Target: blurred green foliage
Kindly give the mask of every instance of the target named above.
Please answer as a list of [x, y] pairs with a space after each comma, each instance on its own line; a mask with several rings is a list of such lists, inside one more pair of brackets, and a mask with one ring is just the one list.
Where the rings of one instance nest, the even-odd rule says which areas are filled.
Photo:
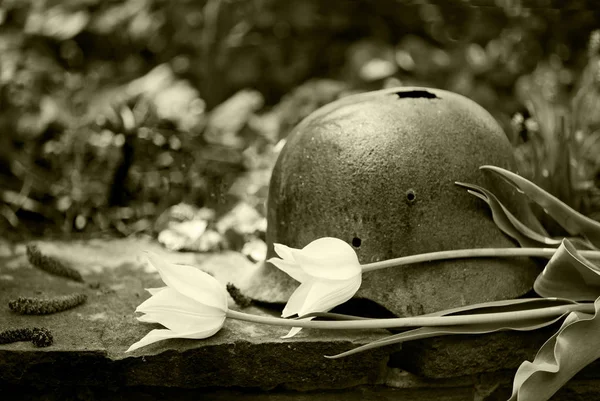
[[0, 183], [0, 226], [17, 236], [107, 232], [126, 234], [156, 231], [156, 217], [179, 202], [212, 208], [221, 216], [241, 201], [263, 213], [270, 169], [289, 130], [311, 111], [345, 94], [395, 85], [422, 85], [448, 89], [469, 96], [490, 111], [504, 127], [514, 147], [523, 173], [588, 215], [600, 220], [600, 116], [599, 32], [600, 10], [592, 1], [572, 1], [567, 8], [553, 7], [554, 1], [514, 0], [479, 1], [311, 0], [295, 1], [275, 0], [4, 0], [0, 5]]

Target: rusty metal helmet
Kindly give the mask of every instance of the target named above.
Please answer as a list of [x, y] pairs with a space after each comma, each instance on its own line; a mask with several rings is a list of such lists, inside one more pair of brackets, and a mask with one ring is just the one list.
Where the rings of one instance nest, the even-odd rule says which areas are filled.
[[[300, 249], [320, 237], [337, 237], [353, 246], [362, 264], [419, 253], [456, 249], [491, 247], [515, 247], [514, 243], [496, 227], [484, 202], [455, 185], [456, 181], [476, 184], [494, 191], [508, 208], [524, 222], [532, 222], [532, 215], [525, 201], [503, 181], [482, 171], [478, 167], [489, 164], [515, 171], [512, 147], [500, 126], [488, 112], [466, 97], [445, 90], [411, 87], [401, 87], [348, 96], [318, 109], [301, 122], [290, 134], [272, 172], [267, 207], [267, 230], [268, 258], [274, 255], [274, 242]], [[372, 300], [398, 316], [411, 316], [481, 302], [518, 297], [530, 290], [539, 269], [530, 259], [460, 259], [388, 268], [363, 274], [363, 284], [355, 297]], [[299, 283], [265, 261], [243, 290], [255, 300], [285, 303]]]

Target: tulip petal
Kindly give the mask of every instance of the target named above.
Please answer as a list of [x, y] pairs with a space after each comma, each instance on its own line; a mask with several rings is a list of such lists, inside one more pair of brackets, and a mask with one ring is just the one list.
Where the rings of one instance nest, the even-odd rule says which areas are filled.
[[291, 248], [285, 245], [277, 243], [274, 244], [274, 249], [277, 255], [281, 258], [287, 261], [291, 262], [295, 262], [294, 256]]
[[298, 313], [299, 316], [312, 312], [322, 312], [327, 311], [347, 301], [353, 297], [360, 287], [362, 279], [362, 275], [358, 275], [348, 280], [315, 281], [310, 288], [302, 307]]
[[173, 338], [196, 339], [200, 339], [207, 338], [215, 334], [219, 330], [198, 332], [194, 331], [188, 332], [176, 332], [171, 330], [165, 329], [155, 329], [150, 331], [147, 335], [137, 342], [131, 345], [125, 352], [130, 352], [153, 343], [164, 340]]
[[[288, 333], [280, 338], [284, 339], [287, 339], [293, 337], [299, 333], [302, 329], [301, 327], [292, 327]], [[314, 319], [314, 317], [308, 317], [310, 318], [303, 319], [301, 320], [309, 321]]]
[[310, 277], [307, 273], [303, 271], [299, 265], [294, 262], [290, 262], [289, 260], [285, 260], [277, 258], [271, 258], [267, 260], [270, 264], [271, 263], [284, 272], [297, 281], [301, 283], [308, 281]]
[[[301, 284], [299, 288], [293, 293], [285, 307], [282, 316], [287, 317], [297, 314], [300, 316], [313, 312], [322, 312], [327, 311], [345, 302], [354, 296], [361, 284], [362, 275], [359, 275], [349, 280], [334, 280], [318, 281], [314, 280]], [[281, 338], [289, 338], [294, 336], [302, 330], [298, 327], [293, 327], [288, 334]], [[308, 320], [311, 320], [315, 317], [309, 317]]]
[[356, 253], [352, 247], [344, 241], [337, 238], [325, 237], [316, 240], [307, 245], [301, 250], [290, 249], [294, 255], [295, 260], [305, 272], [312, 276], [332, 280], [345, 280], [362, 273], [361, 267]]
[[[275, 244], [275, 252], [285, 259], [272, 258], [268, 261], [301, 283], [289, 299], [282, 313], [282, 317], [288, 317], [296, 314], [301, 315], [312, 312], [320, 312], [327, 311], [353, 297], [360, 286], [362, 278], [362, 269], [355, 252], [349, 244], [337, 238], [326, 237], [315, 240], [300, 250], [292, 248], [279, 244]], [[297, 334], [301, 329], [294, 328], [283, 338], [288, 338]]]
[[287, 334], [281, 337], [283, 339], [287, 339], [293, 337], [301, 331], [303, 329], [300, 327], [293, 327]]
[[167, 288], [149, 298], [137, 307], [136, 312], [149, 314], [166, 313], [185, 313], [192, 316], [213, 317], [220, 317], [226, 315], [222, 309], [208, 305], [200, 303], [179, 293], [171, 288]]
[[146, 288], [145, 290], [149, 292], [151, 295], [155, 295], [161, 291], [168, 288], [167, 286], [162, 286], [164, 287], [152, 288]]
[[216, 333], [223, 325], [225, 320], [225, 316], [217, 317], [195, 316], [183, 313], [148, 313], [137, 318], [138, 321], [146, 323], [156, 323], [166, 327], [166, 328], [175, 332], [179, 332]]
[[295, 291], [290, 297], [282, 313], [282, 317], [286, 318], [299, 313], [302, 308], [305, 301], [314, 284], [313, 280], [302, 283]]
[[224, 287], [212, 276], [192, 266], [180, 265], [176, 265], [165, 260], [153, 253], [147, 252], [148, 262], [159, 271], [161, 278], [167, 286], [186, 296], [195, 300], [200, 303], [227, 311], [227, 293]]

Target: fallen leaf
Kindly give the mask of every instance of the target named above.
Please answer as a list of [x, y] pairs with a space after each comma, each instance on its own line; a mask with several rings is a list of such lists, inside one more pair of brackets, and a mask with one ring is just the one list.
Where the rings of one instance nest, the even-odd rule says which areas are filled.
[[600, 297], [594, 303], [595, 314], [591, 314], [579, 312], [573, 312], [569, 314], [556, 334], [551, 337], [539, 350], [533, 362], [524, 361], [518, 369], [513, 382], [513, 391], [509, 401], [546, 401], [554, 394], [580, 370], [600, 357], [600, 320], [598, 310], [600, 306]]

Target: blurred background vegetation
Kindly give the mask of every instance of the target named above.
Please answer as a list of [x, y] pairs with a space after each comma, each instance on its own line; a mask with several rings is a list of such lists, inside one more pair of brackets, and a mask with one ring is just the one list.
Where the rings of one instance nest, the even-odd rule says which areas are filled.
[[314, 109], [345, 94], [399, 85], [420, 85], [448, 89], [470, 97], [491, 112], [502, 125], [514, 146], [521, 173], [585, 214], [600, 221], [600, 33], [600, 7], [595, 1], [507, 0], [399, 1], [395, 0], [0, 0], [0, 230], [11, 239], [26, 239], [38, 236], [125, 235], [151, 234], [172, 249], [214, 250], [223, 248], [238, 249], [257, 261], [264, 253], [264, 207], [270, 170], [291, 128]]

